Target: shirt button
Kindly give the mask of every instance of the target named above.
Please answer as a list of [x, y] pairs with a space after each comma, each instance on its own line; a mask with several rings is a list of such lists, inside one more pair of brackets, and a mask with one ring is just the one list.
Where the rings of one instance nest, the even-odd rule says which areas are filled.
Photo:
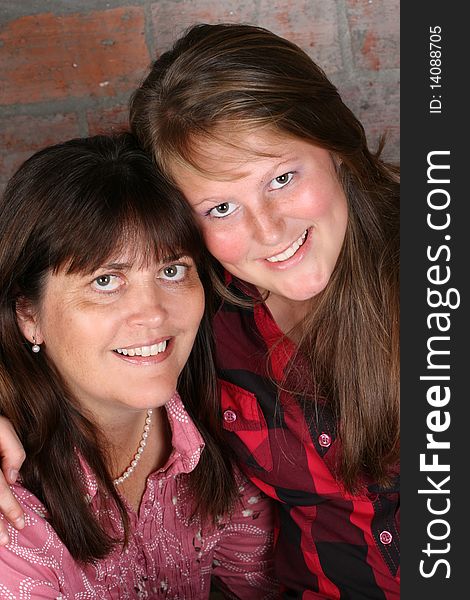
[[388, 531], [385, 530], [381, 532], [379, 537], [381, 542], [385, 545], [387, 545], [391, 543], [393, 538], [392, 534]]
[[323, 433], [319, 435], [318, 441], [319, 445], [323, 447], [329, 447], [331, 444], [331, 438], [327, 433]]
[[236, 413], [234, 411], [230, 410], [225, 410], [223, 414], [223, 417], [226, 422], [230, 423], [236, 421], [237, 417]]

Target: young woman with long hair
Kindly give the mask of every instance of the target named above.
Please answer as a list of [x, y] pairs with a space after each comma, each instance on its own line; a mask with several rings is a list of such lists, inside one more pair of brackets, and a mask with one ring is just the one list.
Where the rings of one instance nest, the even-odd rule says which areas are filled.
[[214, 320], [226, 438], [250, 479], [278, 502], [277, 572], [286, 590], [285, 598], [397, 598], [399, 592], [398, 473], [399, 445], [399, 190], [397, 169], [369, 151], [364, 130], [321, 69], [298, 46], [259, 27], [220, 24], [194, 26], [152, 65], [150, 72], [131, 100], [131, 127], [168, 177], [177, 185], [193, 208], [209, 251], [221, 266], [218, 287], [225, 299]]

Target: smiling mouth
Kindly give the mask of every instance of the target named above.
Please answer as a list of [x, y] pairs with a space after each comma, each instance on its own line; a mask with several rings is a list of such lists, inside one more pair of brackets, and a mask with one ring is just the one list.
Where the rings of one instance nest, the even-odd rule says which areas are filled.
[[275, 263], [276, 262], [282, 262], [287, 260], [296, 254], [299, 249], [304, 243], [308, 233], [308, 228], [297, 240], [293, 242], [294, 243], [281, 253], [270, 257], [265, 259], [269, 262]]
[[124, 356], [141, 356], [145, 357], [154, 356], [161, 353], [165, 352], [169, 340], [164, 340], [162, 342], [148, 346], [135, 347], [131, 348], [117, 348], [113, 351]]

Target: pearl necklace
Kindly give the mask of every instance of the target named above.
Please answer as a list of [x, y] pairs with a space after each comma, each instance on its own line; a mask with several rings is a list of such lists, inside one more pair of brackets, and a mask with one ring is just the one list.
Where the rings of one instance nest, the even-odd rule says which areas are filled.
[[124, 472], [117, 478], [113, 480], [113, 484], [117, 486], [121, 484], [132, 474], [136, 467], [140, 459], [146, 445], [151, 422], [151, 418], [153, 410], [150, 407], [147, 411], [147, 415], [143, 431], [139, 445], [133, 459], [130, 464]]

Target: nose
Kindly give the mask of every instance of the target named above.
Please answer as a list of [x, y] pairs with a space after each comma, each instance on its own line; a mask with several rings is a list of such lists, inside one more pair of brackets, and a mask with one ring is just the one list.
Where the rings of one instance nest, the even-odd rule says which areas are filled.
[[168, 306], [166, 301], [164, 292], [153, 285], [149, 285], [144, 287], [136, 289], [129, 300], [129, 309], [127, 321], [130, 326], [139, 326], [151, 328], [157, 328], [165, 323], [168, 318]]
[[261, 244], [269, 246], [276, 246], [282, 241], [285, 228], [285, 224], [283, 216], [279, 214], [274, 205], [270, 203], [266, 203], [262, 208], [258, 209], [256, 213], [252, 218], [253, 236]]

